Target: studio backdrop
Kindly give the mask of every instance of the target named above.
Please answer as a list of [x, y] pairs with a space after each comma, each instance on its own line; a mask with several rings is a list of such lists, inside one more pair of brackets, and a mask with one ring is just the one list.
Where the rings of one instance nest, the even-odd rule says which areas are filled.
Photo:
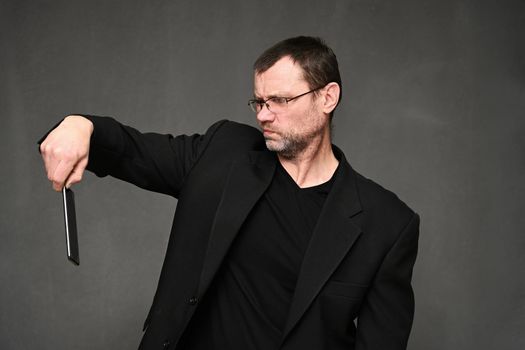
[[89, 173], [75, 188], [81, 264], [77, 268], [66, 260], [61, 196], [48, 183], [35, 141], [66, 114], [81, 113], [112, 116], [141, 130], [175, 134], [202, 132], [214, 121], [225, 118], [255, 125], [255, 117], [246, 103], [252, 96], [252, 63], [264, 49], [283, 38], [299, 35], [322, 36], [334, 50], [339, 60], [343, 83], [343, 99], [334, 117], [334, 142], [343, 150], [354, 168], [394, 192], [421, 215], [419, 251], [413, 278], [417, 309], [408, 349], [445, 350], [516, 350], [525, 348], [525, 189], [524, 180], [525, 168], [525, 1], [426, 0], [273, 1], [130, 1], [0, 0], [0, 147], [2, 154], [0, 193], [0, 348], [4, 350], [37, 349], [136, 349], [142, 335], [141, 327], [153, 297], [177, 201], [110, 178], [100, 179]]

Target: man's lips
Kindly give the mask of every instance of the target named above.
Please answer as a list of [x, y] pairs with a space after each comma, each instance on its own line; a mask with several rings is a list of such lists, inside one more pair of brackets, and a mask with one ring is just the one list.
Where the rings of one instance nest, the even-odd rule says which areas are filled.
[[265, 138], [271, 138], [277, 136], [279, 133], [275, 130], [271, 128], [271, 125], [264, 124], [262, 125], [260, 124], [259, 126]]
[[265, 135], [269, 135], [276, 134], [276, 132], [269, 129], [263, 129], [263, 134]]

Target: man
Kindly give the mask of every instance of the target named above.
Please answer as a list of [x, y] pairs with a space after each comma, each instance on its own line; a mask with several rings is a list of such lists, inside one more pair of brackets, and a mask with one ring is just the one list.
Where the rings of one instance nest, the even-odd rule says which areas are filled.
[[295, 37], [278, 43], [264, 52], [255, 63], [254, 98], [249, 103], [255, 113], [262, 132], [248, 126], [228, 121], [215, 122], [204, 135], [176, 136], [141, 133], [110, 118], [90, 116], [70, 116], [48, 134], [40, 147], [48, 175], [56, 191], [79, 182], [85, 167], [99, 176], [111, 175], [149, 190], [166, 193], [179, 199], [160, 279], [151, 309], [145, 323], [140, 349], [405, 349], [411, 326], [414, 308], [411, 277], [417, 249], [419, 217], [393, 194], [355, 172], [349, 165], [341, 151], [331, 144], [330, 131], [331, 119], [341, 96], [341, 81], [335, 55], [319, 38]]

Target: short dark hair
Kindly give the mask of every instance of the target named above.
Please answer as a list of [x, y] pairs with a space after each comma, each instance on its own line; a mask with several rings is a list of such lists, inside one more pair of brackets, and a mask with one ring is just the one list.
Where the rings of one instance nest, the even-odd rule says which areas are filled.
[[281, 41], [266, 50], [258, 57], [253, 66], [256, 74], [263, 73], [271, 67], [282, 58], [288, 56], [302, 68], [305, 81], [306, 81], [311, 89], [321, 88], [331, 82], [336, 82], [339, 86], [341, 91], [338, 103], [341, 99], [342, 93], [342, 84], [336, 56], [333, 51], [320, 37], [298, 36]]

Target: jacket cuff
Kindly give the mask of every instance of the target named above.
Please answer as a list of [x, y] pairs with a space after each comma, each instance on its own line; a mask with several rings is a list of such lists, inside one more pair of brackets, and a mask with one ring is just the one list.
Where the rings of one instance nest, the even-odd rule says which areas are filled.
[[[104, 130], [103, 126], [106, 124], [113, 124], [114, 122], [113, 118], [95, 116], [86, 114], [73, 113], [68, 115], [76, 115], [84, 117], [89, 120], [93, 123], [93, 134], [92, 132], [90, 143], [94, 143], [98, 142], [103, 143], [104, 137], [102, 130]], [[45, 133], [37, 142], [38, 148], [39, 153], [40, 151], [40, 146], [50, 133], [62, 123], [67, 116], [64, 117]]]

